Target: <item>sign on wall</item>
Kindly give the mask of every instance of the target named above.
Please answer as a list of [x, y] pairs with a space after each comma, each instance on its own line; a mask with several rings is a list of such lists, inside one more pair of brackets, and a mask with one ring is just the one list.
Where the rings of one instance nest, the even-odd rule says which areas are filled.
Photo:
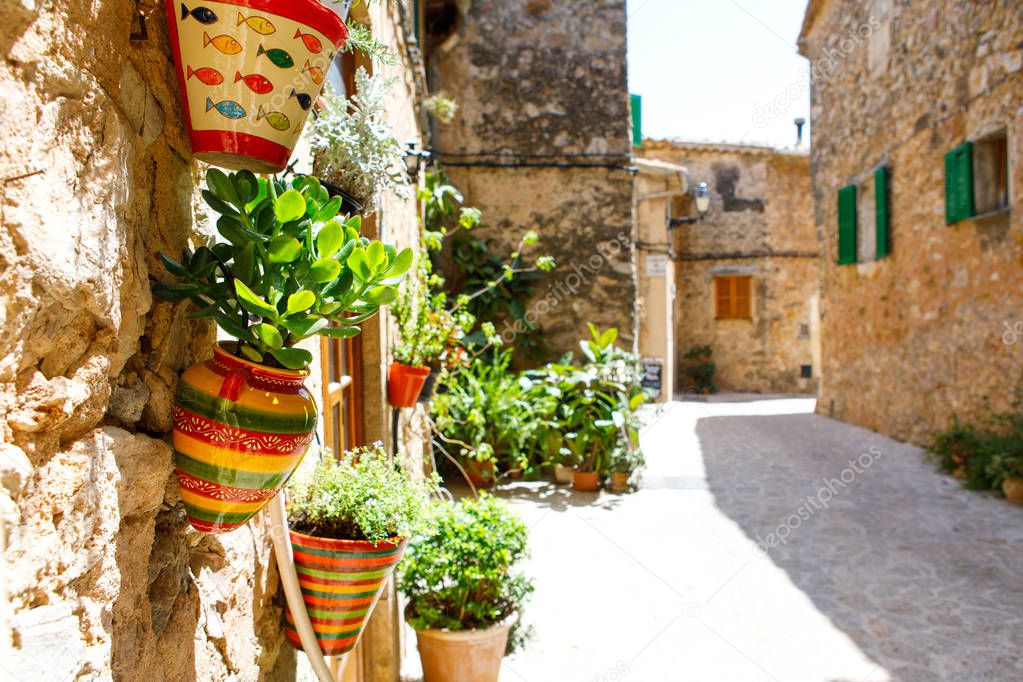
[[647, 254], [645, 257], [644, 266], [645, 272], [647, 276], [665, 276], [667, 269], [667, 256], [660, 254]]
[[641, 382], [642, 387], [650, 394], [654, 396], [660, 396], [663, 391], [662, 387], [663, 381], [663, 370], [664, 362], [662, 358], [643, 358], [642, 363], [644, 371], [644, 375]]

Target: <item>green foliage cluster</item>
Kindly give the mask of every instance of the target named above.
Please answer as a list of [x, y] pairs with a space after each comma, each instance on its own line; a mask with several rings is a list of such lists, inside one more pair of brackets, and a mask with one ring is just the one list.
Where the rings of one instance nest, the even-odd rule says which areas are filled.
[[401, 293], [391, 308], [398, 326], [398, 337], [392, 353], [395, 360], [406, 365], [443, 367], [451, 369], [461, 366], [467, 357], [460, 340], [475, 326], [476, 318], [461, 307], [448, 308], [446, 292], [432, 292], [431, 285], [437, 278], [431, 275], [431, 266], [428, 258], [423, 257], [417, 268], [417, 277], [408, 279]]
[[430, 504], [430, 496], [438, 489], [435, 478], [418, 478], [406, 474], [378, 442], [370, 446], [346, 452], [337, 460], [327, 452], [312, 470], [299, 472], [289, 484], [289, 526], [296, 531], [321, 537], [378, 542], [393, 538], [409, 538], [421, 528]]
[[690, 349], [683, 357], [684, 362], [682, 368], [683, 374], [689, 389], [703, 394], [716, 392], [714, 377], [716, 372], [716, 364], [712, 361], [713, 351], [712, 346], [706, 345], [701, 346], [697, 345]]
[[342, 339], [360, 333], [358, 324], [374, 316], [382, 305], [390, 304], [397, 296], [397, 287], [412, 264], [413, 253], [360, 236], [361, 218], [339, 216], [341, 198], [331, 198], [315, 177], [297, 177], [286, 183], [275, 179], [259, 178], [246, 170], [228, 175], [213, 167], [207, 173], [203, 199], [218, 215], [217, 229], [224, 241], [183, 253], [180, 262], [160, 254], [166, 270], [181, 281], [155, 285], [154, 295], [168, 301], [191, 300], [197, 307], [191, 318], [213, 318], [222, 330], [239, 340], [239, 352], [251, 360], [300, 370], [312, 361], [311, 353], [293, 345], [317, 333]]
[[526, 377], [531, 382], [530, 393], [535, 403], [552, 406], [553, 410], [545, 417], [546, 431], [544, 442], [549, 462], [578, 467], [581, 471], [605, 473], [631, 464], [630, 472], [641, 466], [643, 459], [638, 447], [638, 431], [640, 424], [637, 411], [645, 399], [641, 383], [642, 368], [637, 356], [616, 346], [617, 329], [611, 328], [602, 332], [590, 323], [590, 338], [581, 340], [580, 346], [586, 362], [580, 366], [572, 364], [572, 356], [567, 356], [559, 363], [551, 363], [538, 370], [527, 372]]
[[543, 411], [550, 407], [535, 403], [517, 373], [509, 369], [512, 353], [505, 348], [491, 357], [478, 357], [467, 367], [459, 371], [445, 374], [440, 380], [444, 390], [433, 397], [430, 407], [431, 415], [443, 441], [440, 445], [446, 449], [454, 446], [459, 456], [483, 462], [494, 461], [506, 470], [527, 468], [543, 434]]
[[447, 629], [452, 630], [485, 629], [520, 612], [533, 587], [532, 581], [521, 572], [518, 564], [528, 556], [528, 532], [525, 523], [504, 504], [485, 493], [478, 498], [437, 505], [427, 531], [414, 537], [399, 568], [399, 587], [409, 600], [406, 613], [410, 624], [417, 629]]
[[330, 93], [323, 97], [324, 107], [311, 127], [311, 146], [315, 159], [315, 171], [325, 180], [337, 186], [368, 207], [373, 206], [380, 191], [388, 189], [404, 199], [412, 196], [404, 160], [405, 149], [385, 121], [385, 98], [391, 82], [379, 74], [371, 75], [361, 66], [355, 74], [356, 92], [347, 98]]
[[941, 470], [962, 480], [967, 488], [978, 490], [1000, 490], [1005, 478], [1023, 478], [1023, 412], [1016, 411], [991, 415], [976, 425], [963, 424], [956, 420], [947, 430], [934, 434], [929, 450], [930, 457], [937, 461]]
[[511, 352], [505, 349], [491, 358], [480, 357], [464, 370], [441, 376], [442, 390], [431, 401], [431, 414], [444, 442], [442, 446], [456, 445], [461, 457], [494, 462], [503, 470], [520, 469], [529, 473], [542, 466], [564, 464], [588, 471], [637, 470], [644, 462], [638, 447], [638, 409], [643, 402], [642, 369], [637, 356], [616, 346], [617, 329], [600, 331], [590, 324], [590, 338], [580, 341], [583, 362], [575, 365], [572, 353], [539, 369], [518, 373], [510, 370]]

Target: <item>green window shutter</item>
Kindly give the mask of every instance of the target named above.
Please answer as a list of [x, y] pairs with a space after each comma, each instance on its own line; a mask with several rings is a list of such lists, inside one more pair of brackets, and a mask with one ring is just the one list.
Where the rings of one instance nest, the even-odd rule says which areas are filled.
[[876, 243], [876, 258], [881, 259], [886, 257], [891, 253], [888, 191], [889, 187], [889, 172], [887, 166], [881, 166], [874, 172]]
[[633, 94], [631, 96], [632, 130], [633, 146], [642, 146], [642, 96]]
[[972, 152], [973, 143], [968, 141], [945, 154], [946, 223], [951, 224], [972, 217], [975, 213], [973, 183]]
[[838, 265], [853, 264], [857, 262], [857, 217], [856, 200], [857, 194], [855, 184], [841, 188], [838, 192]]

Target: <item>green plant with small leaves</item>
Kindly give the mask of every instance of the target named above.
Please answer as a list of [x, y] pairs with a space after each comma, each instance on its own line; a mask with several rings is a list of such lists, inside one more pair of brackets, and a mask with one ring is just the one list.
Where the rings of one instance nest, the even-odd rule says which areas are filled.
[[446, 629], [456, 631], [487, 628], [520, 613], [533, 588], [532, 580], [520, 570], [521, 563], [528, 555], [528, 531], [526, 525], [506, 504], [487, 494], [476, 499], [467, 498], [458, 503], [443, 503], [436, 506], [426, 531], [414, 537], [399, 568], [399, 587], [409, 600], [406, 612], [409, 623], [416, 629]]
[[418, 477], [405, 473], [379, 442], [369, 446], [345, 452], [338, 460], [326, 452], [313, 469], [299, 472], [288, 485], [289, 528], [305, 534], [336, 539], [363, 540], [376, 543], [390, 539], [410, 537], [423, 528], [430, 503], [430, 496], [437, 492], [438, 485], [436, 477]]
[[179, 281], [156, 284], [154, 295], [167, 301], [192, 301], [197, 308], [189, 317], [213, 319], [221, 329], [239, 341], [238, 352], [251, 361], [293, 369], [303, 369], [313, 360], [310, 352], [294, 345], [316, 334], [345, 339], [359, 334], [359, 326], [397, 298], [397, 287], [413, 263], [413, 253], [360, 236], [361, 218], [339, 216], [341, 197], [331, 198], [315, 177], [299, 176], [286, 183], [275, 179], [259, 178], [246, 170], [228, 175], [212, 167], [207, 173], [203, 199], [219, 216], [216, 227], [224, 241], [183, 253], [180, 261], [161, 254], [164, 267]]
[[423, 255], [417, 268], [417, 277], [408, 279], [392, 308], [398, 327], [398, 338], [392, 352], [395, 361], [406, 365], [454, 368], [461, 365], [468, 357], [461, 347], [460, 341], [475, 324], [476, 318], [462, 308], [448, 309], [446, 292], [433, 292], [431, 285], [443, 280], [432, 273], [429, 259]]
[[436, 118], [439, 123], [446, 125], [451, 123], [460, 108], [457, 101], [452, 98], [443, 90], [432, 95], [424, 100], [424, 105], [427, 111]]

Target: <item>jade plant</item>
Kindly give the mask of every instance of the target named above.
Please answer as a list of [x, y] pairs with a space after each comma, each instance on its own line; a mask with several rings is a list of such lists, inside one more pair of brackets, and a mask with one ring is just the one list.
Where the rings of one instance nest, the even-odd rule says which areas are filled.
[[304, 369], [312, 360], [311, 353], [295, 344], [316, 334], [339, 338], [353, 337], [361, 331], [359, 325], [396, 299], [397, 287], [412, 264], [413, 253], [360, 236], [361, 218], [340, 216], [341, 197], [331, 198], [315, 177], [299, 176], [287, 181], [257, 177], [247, 170], [228, 175], [212, 167], [207, 173], [203, 199], [218, 214], [217, 229], [224, 241], [183, 253], [180, 261], [161, 254], [164, 267], [179, 281], [155, 285], [153, 294], [167, 301], [191, 300], [197, 307], [190, 318], [212, 318], [221, 329], [238, 340], [238, 352], [251, 361], [293, 369]]
[[430, 504], [430, 496], [438, 490], [436, 478], [415, 477], [404, 472], [379, 443], [345, 452], [338, 460], [327, 452], [311, 470], [301, 471], [288, 485], [289, 528], [304, 534], [336, 539], [378, 542], [410, 537], [423, 527]]
[[465, 630], [486, 628], [518, 614], [533, 589], [532, 581], [520, 570], [520, 564], [528, 556], [528, 531], [524, 522], [502, 502], [485, 494], [476, 499], [464, 499], [459, 503], [438, 503], [426, 532], [414, 537], [399, 571], [399, 585], [409, 601], [406, 613], [410, 624], [418, 630], [433, 629]]

